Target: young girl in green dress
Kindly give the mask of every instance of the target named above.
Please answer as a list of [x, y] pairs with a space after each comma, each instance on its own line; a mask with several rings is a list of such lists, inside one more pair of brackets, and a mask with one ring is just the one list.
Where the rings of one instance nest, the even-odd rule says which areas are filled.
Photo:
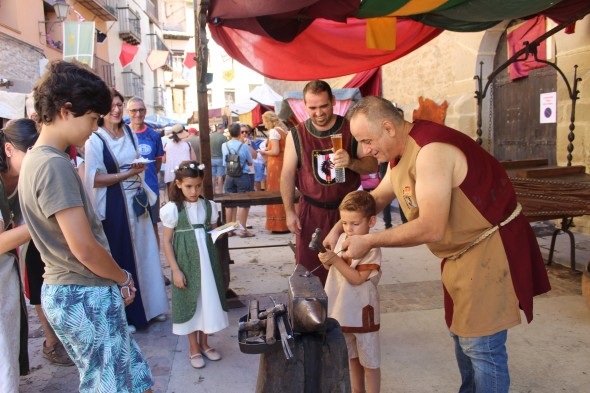
[[204, 174], [204, 165], [194, 161], [183, 161], [175, 170], [175, 178], [169, 189], [169, 202], [161, 208], [160, 214], [163, 225], [163, 245], [165, 254], [171, 269], [173, 283], [172, 298], [173, 333], [179, 335], [188, 335], [190, 347], [189, 357], [191, 365], [195, 368], [205, 367], [203, 356], [212, 361], [221, 360], [221, 354], [207, 344], [207, 335], [221, 330], [228, 326], [227, 310], [222, 272], [209, 231], [215, 227], [218, 215], [215, 203], [202, 198]]

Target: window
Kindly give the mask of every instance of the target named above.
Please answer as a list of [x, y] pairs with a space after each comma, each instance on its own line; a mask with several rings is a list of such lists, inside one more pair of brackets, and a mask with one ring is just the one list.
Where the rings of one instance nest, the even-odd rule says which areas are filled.
[[226, 105], [232, 104], [235, 103], [235, 90], [233, 89], [225, 89], [224, 94]]
[[[18, 31], [18, 11], [17, 7], [18, 1], [0, 1], [0, 24], [13, 30]], [[42, 28], [41, 26], [38, 28]]]

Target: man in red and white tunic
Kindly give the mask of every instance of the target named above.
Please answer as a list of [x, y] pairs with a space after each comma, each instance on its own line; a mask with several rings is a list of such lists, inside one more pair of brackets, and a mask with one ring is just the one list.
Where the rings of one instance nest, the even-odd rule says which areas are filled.
[[[286, 140], [283, 168], [281, 174], [280, 190], [286, 213], [286, 220], [289, 230], [297, 235], [296, 246], [296, 264], [302, 264], [320, 278], [324, 285], [327, 275], [324, 268], [313, 271], [321, 265], [316, 251], [310, 250], [308, 246], [315, 229], [320, 227], [325, 235], [339, 219], [338, 206], [346, 194], [357, 189], [360, 185], [360, 174], [371, 173], [377, 171], [377, 161], [372, 157], [363, 157], [361, 147], [351, 135], [348, 121], [341, 116], [334, 114], [333, 109], [336, 102], [330, 87], [325, 81], [315, 80], [308, 83], [303, 91], [305, 105], [310, 118], [291, 130]], [[335, 134], [342, 134], [342, 149], [333, 152], [331, 138]], [[336, 177], [336, 168], [345, 168], [345, 182], [339, 183]], [[302, 195], [299, 204], [299, 214], [296, 213], [294, 201], [295, 187]]]

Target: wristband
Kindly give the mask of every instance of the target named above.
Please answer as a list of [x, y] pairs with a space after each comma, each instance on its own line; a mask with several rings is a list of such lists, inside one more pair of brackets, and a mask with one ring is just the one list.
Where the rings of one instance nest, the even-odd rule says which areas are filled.
[[131, 295], [131, 290], [130, 286], [126, 285], [127, 286], [121, 286], [120, 288], [120, 292], [123, 299], [125, 299]]
[[126, 279], [125, 281], [121, 283], [117, 283], [117, 286], [122, 287], [128, 287], [132, 279], [131, 273], [123, 269], [123, 270], [126, 274]]

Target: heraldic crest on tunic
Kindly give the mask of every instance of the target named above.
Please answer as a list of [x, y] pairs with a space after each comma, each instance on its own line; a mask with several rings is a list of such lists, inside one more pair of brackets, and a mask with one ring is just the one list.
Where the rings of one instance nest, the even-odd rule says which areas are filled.
[[312, 159], [313, 173], [315, 178], [320, 184], [327, 185], [336, 184], [336, 172], [335, 167], [333, 161], [334, 153], [332, 149], [326, 149], [322, 150], [313, 150], [312, 155]]

